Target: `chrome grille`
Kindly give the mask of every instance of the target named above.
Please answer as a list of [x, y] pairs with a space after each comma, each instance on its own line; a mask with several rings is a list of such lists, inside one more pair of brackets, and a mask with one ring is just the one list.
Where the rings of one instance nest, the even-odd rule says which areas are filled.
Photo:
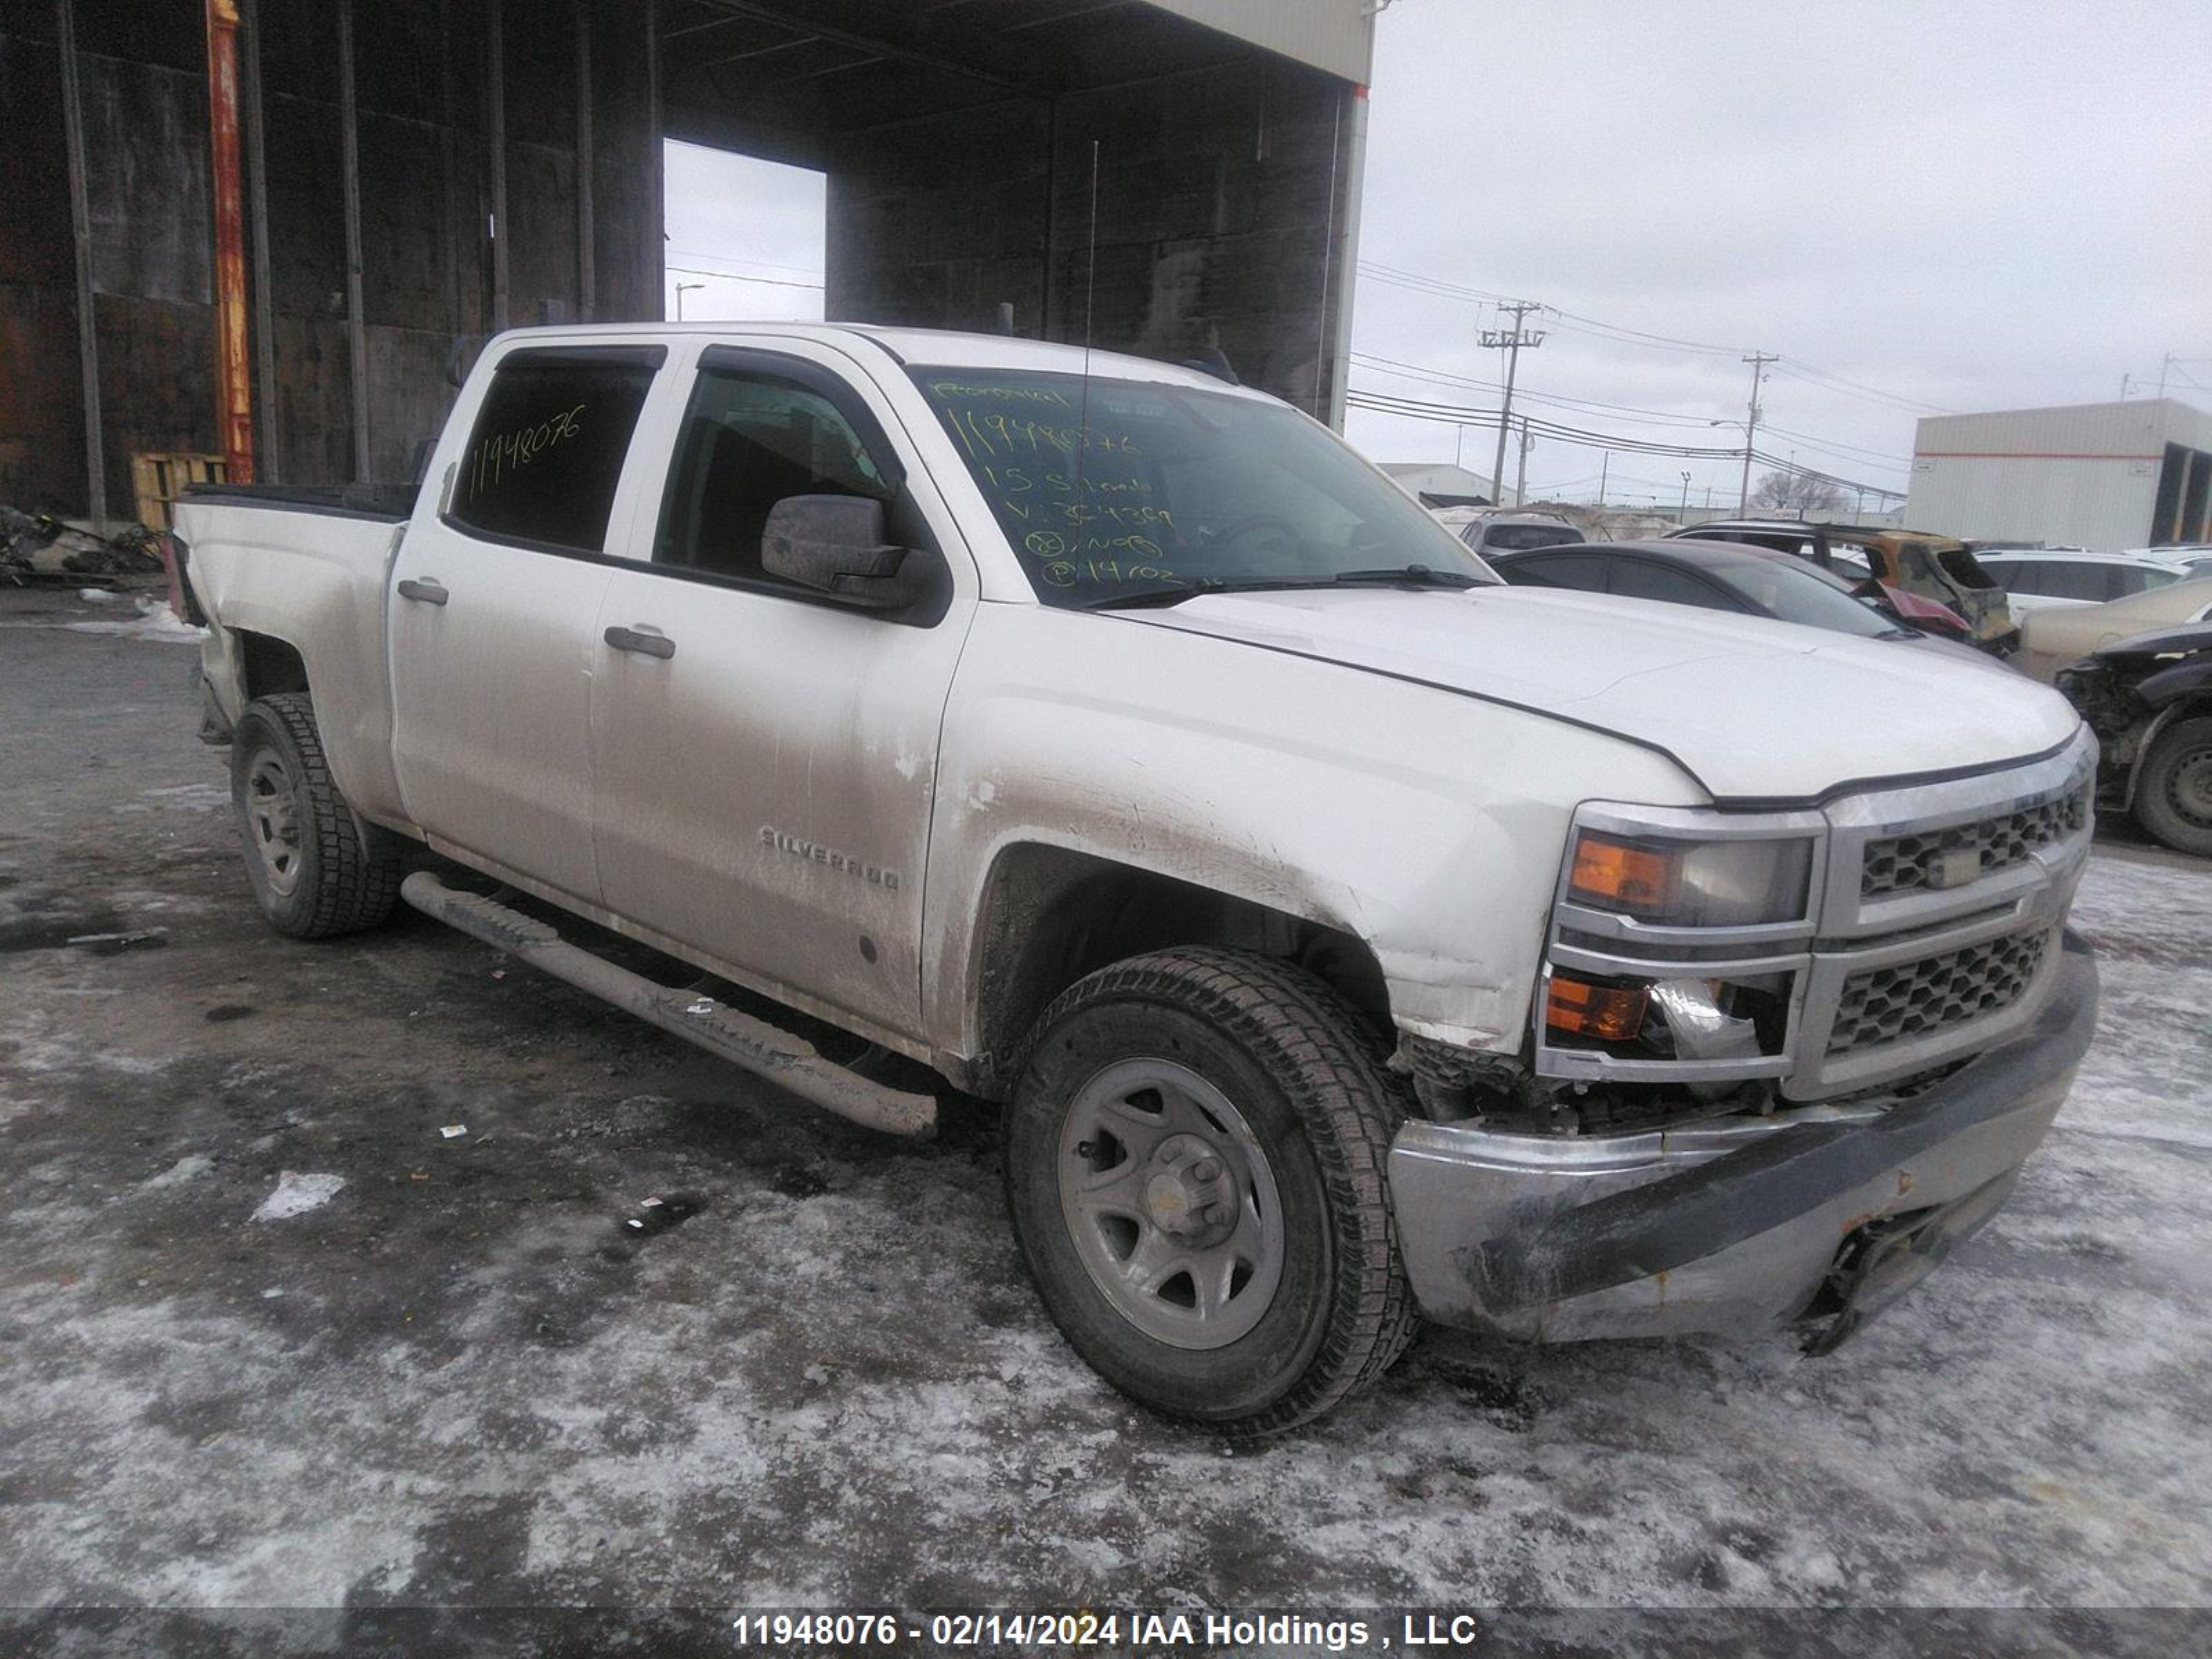
[[1971, 851], [1978, 860], [1978, 877], [2022, 863], [2036, 851], [2079, 833], [2087, 822], [2088, 792], [2085, 790], [1997, 816], [1944, 828], [1876, 839], [1866, 844], [1862, 871], [1861, 893], [1868, 897], [1948, 886], [1937, 873], [1953, 854]]
[[1856, 973], [1845, 980], [1826, 1051], [1831, 1057], [1936, 1032], [2002, 1010], [2017, 1001], [2033, 981], [2053, 937], [2048, 929], [2040, 928], [1922, 959]]

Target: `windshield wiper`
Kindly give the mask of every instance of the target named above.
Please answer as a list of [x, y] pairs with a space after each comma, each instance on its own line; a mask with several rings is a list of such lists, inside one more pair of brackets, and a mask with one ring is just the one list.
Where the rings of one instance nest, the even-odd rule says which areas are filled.
[[1492, 585], [1467, 573], [1435, 569], [1424, 564], [1415, 563], [1399, 568], [1356, 570], [1339, 573], [1331, 580], [1337, 584], [1406, 585], [1458, 590]]
[[1325, 589], [1341, 585], [1407, 585], [1453, 590], [1493, 585], [1462, 573], [1437, 570], [1418, 563], [1402, 568], [1358, 570], [1318, 578], [1285, 578], [1229, 580], [1205, 577], [1100, 594], [1078, 602], [1079, 609], [1150, 608], [1173, 605], [1195, 597], [1213, 594]]
[[1159, 607], [1177, 604], [1195, 597], [1216, 594], [1303, 590], [1333, 586], [1334, 579], [1282, 578], [1226, 580], [1207, 576], [1139, 588], [1110, 592], [1078, 602], [1080, 609], [1103, 609]]
[[1213, 578], [1200, 578], [1191, 580], [1179, 580], [1146, 587], [1111, 591], [1078, 601], [1078, 609], [1153, 608], [1171, 605], [1200, 595], [1225, 591], [1225, 585]]

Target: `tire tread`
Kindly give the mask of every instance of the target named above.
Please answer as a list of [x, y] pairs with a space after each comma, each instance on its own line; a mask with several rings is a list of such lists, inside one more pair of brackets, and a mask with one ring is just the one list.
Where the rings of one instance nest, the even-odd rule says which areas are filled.
[[1254, 1414], [1215, 1425], [1237, 1436], [1276, 1433], [1309, 1422], [1379, 1378], [1399, 1358], [1418, 1328], [1419, 1317], [1402, 1264], [1387, 1180], [1389, 1146], [1408, 1109], [1405, 1094], [1375, 1058], [1376, 1048], [1355, 1012], [1322, 980], [1294, 964], [1252, 952], [1218, 947], [1185, 947], [1145, 953], [1098, 969], [1048, 1005], [1031, 1030], [1041, 1035], [1079, 1010], [1106, 1001], [1159, 1001], [1200, 1017], [1243, 1044], [1284, 1089], [1308, 1129], [1327, 1192], [1337, 1261], [1334, 1297], [1321, 1350], [1289, 1392]]
[[240, 731], [258, 713], [288, 740], [296, 760], [306, 811], [302, 829], [315, 838], [314, 879], [307, 907], [293, 917], [270, 916], [270, 923], [291, 937], [313, 939], [332, 937], [378, 927], [389, 918], [397, 902], [403, 871], [399, 858], [374, 844], [373, 834], [361, 823], [332, 780], [308, 694], [286, 691], [258, 698], [240, 717]]

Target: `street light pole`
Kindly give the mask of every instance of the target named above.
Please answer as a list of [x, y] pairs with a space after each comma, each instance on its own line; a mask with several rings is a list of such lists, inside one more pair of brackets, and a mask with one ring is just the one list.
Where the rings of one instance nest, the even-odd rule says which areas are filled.
[[1678, 512], [1678, 528], [1686, 525], [1687, 497], [1692, 475], [1687, 470], [1679, 473], [1682, 484], [1682, 490], [1680, 507]]
[[706, 286], [702, 282], [687, 284], [679, 283], [675, 286], [676, 313], [676, 321], [684, 321], [684, 295], [688, 291], [702, 289]]

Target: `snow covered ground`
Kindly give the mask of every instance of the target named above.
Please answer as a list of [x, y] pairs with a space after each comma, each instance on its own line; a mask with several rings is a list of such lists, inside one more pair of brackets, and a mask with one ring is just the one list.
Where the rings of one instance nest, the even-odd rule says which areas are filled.
[[[901, 1146], [843, 1126], [424, 921], [319, 947], [287, 943], [259, 927], [233, 854], [216, 759], [196, 744], [177, 652], [154, 641], [42, 628], [12, 632], [0, 658], [0, 765], [21, 805], [0, 836], [0, 1604], [963, 1603], [2129, 1607], [2212, 1603], [2212, 870], [2118, 842], [2100, 847], [2077, 913], [2104, 959], [2104, 1020], [2070, 1103], [2002, 1216], [1926, 1285], [1830, 1358], [1804, 1358], [1786, 1343], [1607, 1344], [1534, 1352], [1431, 1336], [1373, 1393], [1304, 1435], [1250, 1449], [1162, 1424], [1128, 1407], [1073, 1358], [1039, 1310], [1002, 1224], [990, 1118], [957, 1113], [938, 1143]], [[650, 1194], [690, 1196], [698, 1213], [647, 1237], [621, 1224]], [[94, 955], [66, 939], [155, 927], [161, 943]]]

